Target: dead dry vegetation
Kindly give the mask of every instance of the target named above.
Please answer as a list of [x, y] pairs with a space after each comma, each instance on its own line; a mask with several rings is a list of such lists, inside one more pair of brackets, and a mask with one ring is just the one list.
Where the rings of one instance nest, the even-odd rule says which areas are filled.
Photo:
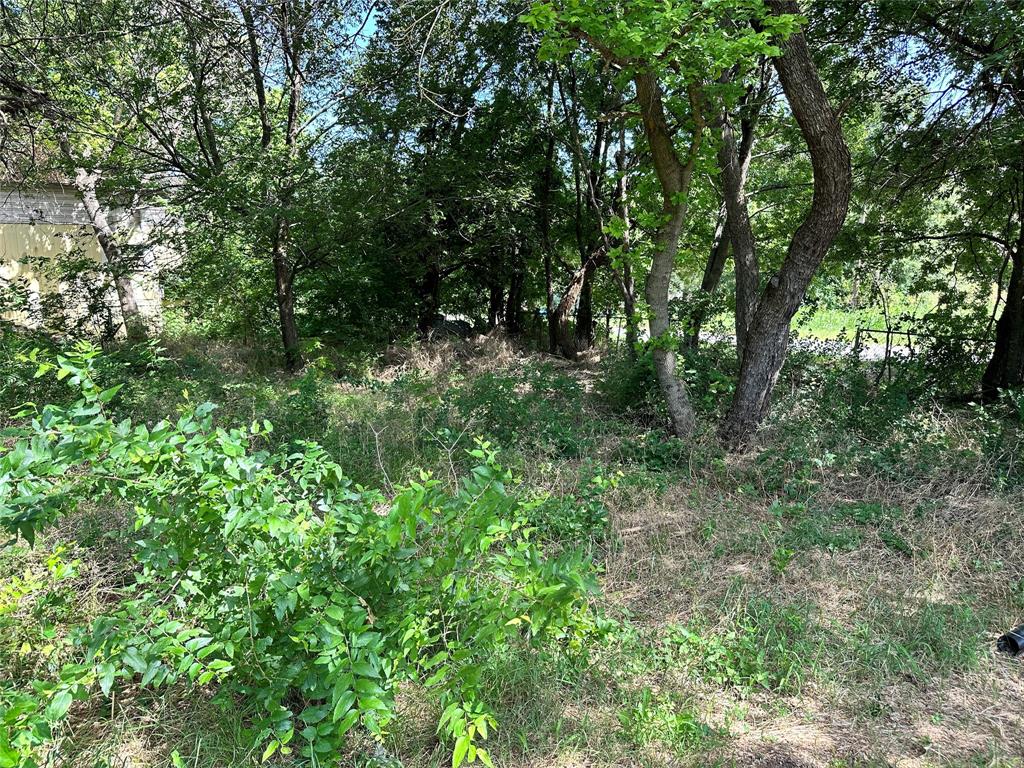
[[[861, 407], [833, 400], [822, 407], [837, 360], [805, 358], [792, 361], [790, 394], [753, 453], [724, 455], [709, 434], [688, 445], [664, 436], [659, 412], [646, 410], [640, 391], [629, 395], [638, 406], [625, 408], [615, 387], [630, 386], [622, 361], [570, 364], [525, 353], [503, 338], [389, 350], [380, 364], [340, 379], [326, 362], [288, 380], [252, 368], [241, 353], [168, 356], [123, 392], [118, 406], [144, 420], [175, 412], [184, 397], [220, 401], [223, 423], [268, 413], [280, 438], [319, 440], [357, 480], [392, 492], [423, 467], [454, 487], [468, 469], [466, 449], [477, 434], [498, 445], [519, 486], [548, 497], [533, 519], [549, 550], [576, 548], [590, 553], [601, 584], [593, 604], [610, 622], [586, 647], [541, 652], [512, 649], [490, 660], [485, 687], [500, 726], [488, 742], [495, 763], [502, 766], [1020, 766], [1024, 747], [1024, 667], [994, 651], [995, 638], [1024, 614], [1024, 541], [1017, 427], [1006, 413], [942, 407], [930, 399], [860, 421], [836, 414], [883, 407], [882, 393], [868, 392]], [[53, 638], [87, 622], [132, 576], [130, 528], [118, 510], [102, 506], [81, 511], [34, 547], [3, 550], [0, 595], [1, 652], [8, 678], [52, 668]], [[53, 765], [138, 767], [258, 765], [261, 755], [247, 743], [251, 712], [243, 700], [228, 709], [206, 689], [175, 685], [155, 692], [128, 683], [111, 696], [76, 702], [49, 755]], [[361, 734], [349, 743], [351, 764], [412, 767], [449, 764], [451, 752], [436, 733], [437, 705], [428, 691], [408, 684], [398, 694], [398, 716], [378, 741]], [[721, 399], [708, 390], [706, 422], [721, 408]], [[54, 563], [74, 563], [73, 576], [55, 577]]]

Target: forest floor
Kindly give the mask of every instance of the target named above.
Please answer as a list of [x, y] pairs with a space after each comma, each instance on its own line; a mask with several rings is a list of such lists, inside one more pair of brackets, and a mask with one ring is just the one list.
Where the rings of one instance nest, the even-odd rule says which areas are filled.
[[[730, 376], [706, 356], [688, 363], [688, 376], [706, 430], [690, 445], [666, 437], [645, 370], [618, 360], [578, 365], [518, 350], [499, 338], [396, 350], [341, 379], [325, 361], [294, 378], [274, 373], [260, 354], [226, 346], [171, 349], [166, 359], [125, 386], [119, 407], [136, 419], [153, 421], [193, 402], [216, 401], [221, 423], [273, 420], [277, 440], [312, 439], [322, 443], [359, 483], [390, 490], [424, 468], [454, 484], [469, 465], [465, 452], [477, 434], [494, 441], [522, 487], [568, 501], [548, 524], [565, 535], [560, 546], [585, 548], [593, 557], [602, 589], [595, 605], [615, 623], [585, 654], [514, 654], [495, 659], [486, 685], [500, 725], [489, 741], [497, 766], [968, 766], [1024, 766], [1024, 662], [995, 652], [996, 636], [1024, 619], [1024, 472], [1019, 414], [944, 407], [909, 376], [879, 387], [861, 366], [809, 352], [794, 355], [780, 383], [776, 410], [755, 451], [742, 457], [723, 454], [714, 441], [713, 426], [728, 401]], [[61, 736], [61, 765], [134, 767], [259, 765], [259, 754], [247, 749], [245, 702], [228, 711], [186, 689], [127, 691], [108, 705], [77, 709]], [[98, 508], [34, 548], [0, 550], [0, 570], [45, 582], [54, 558], [78, 562], [76, 574], [39, 604], [0, 597], [0, 656], [88, 617], [127, 570], [131, 535], [118, 514]], [[359, 747], [352, 761], [365, 765], [444, 766], [451, 755], [436, 739], [434, 704], [421, 691], [402, 691], [400, 714], [382, 745]], [[616, 478], [601, 497], [587, 493], [594, 477]]]

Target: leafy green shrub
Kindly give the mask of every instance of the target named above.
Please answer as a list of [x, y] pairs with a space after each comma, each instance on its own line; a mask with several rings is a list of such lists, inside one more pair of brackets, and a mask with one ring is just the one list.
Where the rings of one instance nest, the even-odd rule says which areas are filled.
[[[650, 425], [660, 424], [664, 419], [665, 410], [655, 374], [651, 349], [648, 344], [635, 357], [624, 353], [613, 357], [606, 367], [597, 385], [598, 393], [607, 406], [616, 412]], [[724, 345], [702, 345], [696, 349], [684, 349], [679, 356], [680, 375], [686, 381], [694, 408], [705, 414], [713, 414], [724, 409], [730, 401], [735, 384], [736, 363], [734, 350]]]
[[658, 388], [653, 365], [653, 358], [650, 350], [644, 350], [642, 354], [635, 357], [625, 353], [613, 356], [606, 365], [597, 383], [597, 392], [604, 403], [613, 411], [652, 425], [660, 423], [664, 413], [663, 399]]
[[602, 538], [607, 534], [608, 510], [604, 501], [605, 493], [618, 484], [618, 475], [607, 476], [594, 469], [578, 494], [562, 496], [546, 496], [541, 499], [532, 516], [540, 537], [562, 543], [575, 544], [589, 540]]
[[683, 361], [686, 365], [681, 373], [687, 384], [695, 409], [710, 416], [723, 413], [730, 403], [735, 389], [737, 370], [735, 351], [729, 344], [712, 344], [684, 350]]
[[661, 430], [653, 430], [622, 442], [614, 455], [621, 462], [639, 465], [651, 471], [667, 471], [686, 465], [693, 446]]
[[29, 337], [14, 331], [0, 322], [0, 411], [0, 424], [6, 422], [10, 410], [18, 407], [28, 401], [53, 401], [67, 397], [64, 389], [55, 381], [37, 381], [34, 376], [38, 366], [36, 359], [40, 354], [45, 354], [40, 349], [48, 349], [47, 340], [40, 338]]
[[425, 475], [387, 502], [380, 493], [356, 487], [316, 443], [301, 443], [284, 452], [253, 451], [250, 446], [273, 429], [268, 422], [235, 429], [214, 427], [210, 403], [151, 427], [111, 419], [107, 411], [119, 388], [100, 389], [92, 378], [98, 351], [81, 344], [68, 356], [40, 366], [40, 376], [52, 369], [82, 394], [70, 407], [46, 406], [17, 431], [15, 444], [0, 457], [0, 528], [29, 541], [83, 500], [107, 499], [136, 509], [138, 575], [119, 606], [83, 632], [81, 663], [64, 666], [58, 680], [36, 684], [35, 693], [6, 695], [1, 714], [0, 754], [17, 754], [24, 764], [75, 699], [87, 697], [97, 686], [105, 696], [122, 680], [150, 686], [216, 683], [220, 697], [243, 696], [263, 713], [255, 729], [265, 755], [290, 751], [296, 735], [302, 755], [318, 764], [338, 759], [347, 732], [358, 724], [379, 735], [393, 715], [395, 685], [409, 679], [438, 695], [443, 709], [438, 730], [454, 743], [454, 763], [491, 760], [481, 743], [496, 722], [478, 691], [495, 648], [559, 641], [577, 646], [596, 624], [588, 603], [593, 586], [589, 563], [573, 552], [547, 560], [532, 539], [528, 517], [538, 504], [521, 502], [507, 490], [510, 478], [487, 443], [478, 444], [472, 455], [478, 464], [453, 494]]

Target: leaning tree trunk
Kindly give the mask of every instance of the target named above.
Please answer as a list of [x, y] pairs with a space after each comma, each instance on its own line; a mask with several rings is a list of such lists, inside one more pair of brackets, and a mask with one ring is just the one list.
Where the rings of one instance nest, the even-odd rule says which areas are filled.
[[617, 269], [612, 265], [611, 272], [618, 285], [622, 296], [625, 319], [625, 340], [628, 356], [632, 359], [636, 358], [639, 335], [636, 301], [636, 287], [630, 262], [630, 252], [632, 240], [632, 226], [630, 210], [630, 176], [626, 145], [626, 126], [623, 122], [619, 134], [619, 148], [615, 155], [616, 170], [618, 178], [615, 196], [617, 214], [621, 220], [623, 228], [620, 246], [622, 257], [621, 268]]
[[[852, 184], [850, 156], [837, 114], [832, 110], [804, 37], [800, 32], [781, 44], [782, 54], [773, 61], [792, 112], [808, 145], [814, 177], [813, 200], [806, 218], [794, 234], [781, 269], [770, 281], [763, 293], [748, 329], [740, 375], [732, 406], [719, 432], [723, 440], [732, 449], [745, 448], [767, 413], [772, 393], [787, 352], [791, 320], [803, 301], [808, 285], [843, 224], [847, 213]], [[769, 6], [775, 14], [799, 14], [799, 8], [793, 0], [768, 0]]]
[[[288, 214], [294, 199], [294, 177], [284, 179], [279, 199], [280, 208], [283, 213], [276, 217], [272, 251], [272, 260], [275, 272], [275, 290], [278, 306], [286, 370], [296, 371], [302, 363], [298, 327], [296, 322], [294, 285], [296, 273], [296, 265], [291, 246], [291, 221]], [[305, 81], [302, 58], [304, 46], [304, 26], [300, 19], [293, 15], [293, 8], [288, 4], [281, 4], [280, 42], [286, 65], [284, 70], [287, 98], [287, 116], [284, 132], [284, 142], [292, 171], [299, 158], [298, 139], [302, 119]], [[262, 145], [266, 149], [268, 145], [264, 135]], [[264, 87], [260, 78], [260, 89]]]
[[577, 341], [570, 325], [570, 320], [581, 296], [588, 272], [592, 272], [596, 267], [603, 254], [598, 252], [589, 257], [584, 263], [572, 276], [557, 306], [551, 314], [551, 320], [554, 327], [556, 348], [562, 356], [570, 360], [578, 359], [580, 350], [576, 347]]
[[[738, 148], [729, 113], [724, 113], [722, 120], [722, 143], [717, 157], [722, 179], [723, 201], [715, 231], [713, 243], [700, 288], [704, 301], [699, 303], [691, 317], [691, 326], [688, 344], [692, 349], [698, 346], [700, 333], [712, 295], [718, 288], [730, 250], [733, 250], [736, 279], [736, 335], [738, 355], [741, 359], [747, 329], [755, 307], [759, 283], [758, 266], [745, 193], [745, 186], [753, 149], [754, 135], [760, 107], [757, 103], [741, 121], [741, 137]], [[738, 223], [734, 226], [732, 220], [733, 210]]]
[[137, 303], [134, 287], [117, 238], [98, 199], [97, 192], [98, 174], [78, 168], [75, 175], [75, 186], [81, 197], [92, 227], [105, 259], [112, 272], [112, 277], [126, 334], [129, 341], [140, 341], [145, 339], [147, 335], [146, 324]]
[[555, 79], [555, 71], [553, 67], [548, 82], [545, 126], [548, 132], [538, 209], [545, 282], [546, 314], [548, 352], [553, 355], [558, 351], [558, 321], [555, 315], [556, 310], [554, 298], [552, 245], [551, 234], [556, 142], [556, 136], [552, 127], [554, 108], [553, 98]]
[[505, 299], [503, 286], [499, 283], [492, 283], [489, 287], [488, 310], [488, 330], [492, 331], [500, 325], [504, 323], [504, 305]]
[[997, 399], [1001, 389], [1020, 387], [1024, 382], [1024, 228], [1016, 246], [1011, 248], [1010, 255], [1012, 268], [1003, 311], [996, 325], [995, 349], [982, 377], [982, 397], [985, 402], [991, 402]]
[[509, 280], [509, 284], [505, 309], [505, 323], [507, 331], [512, 335], [520, 334], [523, 330], [523, 315], [522, 308], [525, 285], [525, 264], [520, 254], [518, 244], [513, 248], [513, 268]]
[[622, 267], [621, 271], [613, 271], [622, 294], [625, 320], [625, 341], [628, 356], [635, 359], [637, 352], [637, 346], [639, 339], [639, 324], [637, 316], [636, 297], [636, 288], [630, 264], [626, 262]]
[[594, 340], [593, 295], [593, 279], [596, 269], [596, 265], [593, 259], [588, 259], [584, 272], [583, 279], [578, 299], [575, 318], [574, 343], [577, 354], [585, 352], [593, 346]]
[[419, 308], [417, 324], [417, 330], [422, 338], [427, 338], [437, 322], [440, 307], [441, 271], [437, 256], [433, 254], [428, 254], [419, 288]]
[[689, 94], [694, 123], [689, 155], [684, 165], [675, 151], [673, 136], [668, 126], [659, 83], [649, 72], [641, 72], [634, 77], [637, 97], [654, 166], [662, 190], [664, 218], [656, 233], [652, 264], [645, 286], [645, 294], [650, 310], [649, 326], [653, 361], [657, 380], [668, 409], [672, 432], [681, 439], [691, 436], [696, 427], [695, 415], [684, 384], [676, 375], [676, 345], [669, 335], [670, 324], [669, 299], [671, 279], [674, 272], [680, 236], [688, 209], [688, 194], [704, 130], [699, 92], [692, 86]]
[[554, 300], [554, 294], [552, 270], [552, 261], [550, 251], [545, 247], [544, 260], [545, 284], [546, 310], [545, 316], [547, 329], [548, 352], [553, 355], [557, 353], [558, 323], [555, 314], [556, 308]]

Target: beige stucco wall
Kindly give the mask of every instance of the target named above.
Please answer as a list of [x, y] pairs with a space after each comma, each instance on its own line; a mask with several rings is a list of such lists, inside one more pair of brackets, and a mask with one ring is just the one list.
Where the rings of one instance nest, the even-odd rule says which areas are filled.
[[[2, 319], [27, 327], [45, 327], [49, 324], [41, 311], [44, 296], [52, 292], [61, 291], [71, 320], [89, 329], [91, 319], [85, 316], [85, 302], [76, 303], [75, 291], [81, 293], [81, 287], [60, 283], [53, 270], [47, 270], [47, 266], [62, 258], [84, 258], [93, 263], [101, 264], [104, 256], [90, 225], [84, 222], [80, 202], [67, 189], [54, 186], [34, 191], [15, 190], [0, 194], [0, 284], [16, 281], [28, 291], [28, 310], [0, 313]], [[135, 297], [142, 313], [155, 330], [161, 326], [162, 294], [156, 272], [168, 260], [166, 253], [147, 254], [148, 267], [132, 279]], [[126, 244], [144, 244], [152, 226], [145, 215], [122, 217], [121, 236]], [[102, 299], [116, 323], [120, 324], [119, 304], [113, 286], [105, 286]], [[94, 330], [100, 332], [100, 323], [98, 317]]]
[[34, 310], [3, 313], [3, 319], [28, 327], [38, 327], [45, 324], [45, 319], [39, 316], [39, 307], [43, 295], [63, 288], [52, 274], [47, 272], [45, 264], [63, 257], [80, 256], [99, 264], [102, 256], [97, 240], [91, 232], [80, 225], [39, 223], [33, 224], [9, 224], [0, 224], [0, 279], [10, 282], [18, 281], [29, 290], [29, 306]]

